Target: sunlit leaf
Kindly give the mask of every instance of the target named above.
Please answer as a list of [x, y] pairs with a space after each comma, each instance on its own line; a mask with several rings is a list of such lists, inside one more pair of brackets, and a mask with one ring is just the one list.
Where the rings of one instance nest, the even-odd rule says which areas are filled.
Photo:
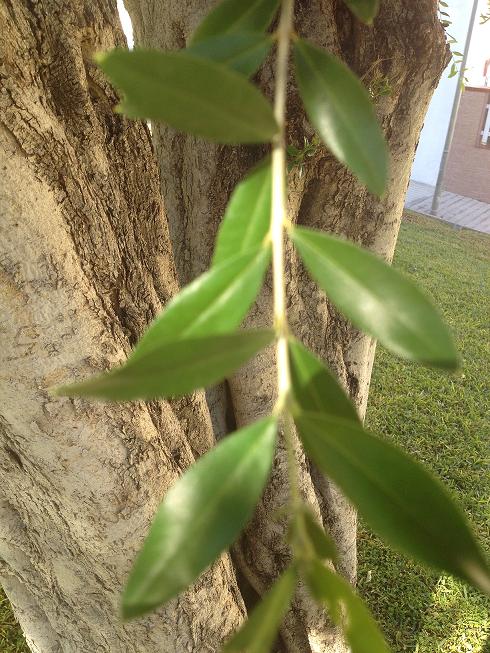
[[251, 31], [262, 32], [266, 30], [272, 20], [279, 4], [279, 0], [224, 0], [217, 5], [203, 20], [193, 35], [191, 44], [195, 44], [210, 37], [237, 32]]
[[167, 342], [154, 348], [133, 362], [129, 361], [124, 365], [105, 374], [91, 378], [83, 382], [55, 388], [53, 392], [59, 396], [75, 396], [124, 401], [138, 399], [151, 399], [161, 397], [177, 397], [220, 382], [242, 365], [274, 339], [274, 332], [270, 330], [253, 330], [221, 335]]
[[318, 231], [302, 228], [294, 228], [291, 236], [309, 272], [336, 306], [359, 328], [378, 339], [383, 345], [401, 357], [446, 368], [455, 368], [457, 364], [457, 354], [450, 334], [438, 312], [420, 290], [411, 282], [383, 261], [369, 252], [349, 242]]
[[238, 32], [240, 33], [227, 34], [209, 38], [190, 46], [185, 50], [192, 55], [202, 57], [223, 64], [241, 74], [249, 76], [256, 72], [271, 49], [273, 41], [270, 35], [251, 32]]
[[294, 398], [303, 411], [324, 412], [333, 416], [343, 418], [359, 421], [355, 408], [331, 372], [318, 358], [296, 339], [291, 338], [288, 343], [291, 374]]
[[344, 1], [351, 11], [362, 21], [369, 24], [371, 23], [378, 12], [379, 6], [379, 0], [344, 0]]
[[271, 187], [272, 181], [270, 159], [269, 157], [251, 171], [237, 186], [233, 192], [226, 210], [218, 235], [213, 261], [214, 266], [253, 247], [259, 247], [263, 242], [270, 228], [271, 196]]
[[217, 142], [233, 144], [269, 142], [277, 131], [277, 127], [270, 104], [259, 90], [238, 73], [219, 64], [183, 51], [169, 52], [136, 49], [132, 51], [116, 50], [97, 56], [97, 62], [111, 80], [125, 95], [118, 109], [130, 118], [143, 118], [163, 122], [178, 130], [191, 133]]
[[375, 531], [390, 544], [427, 564], [447, 571], [490, 593], [490, 572], [463, 514], [440, 483], [428, 471], [397, 447], [368, 433], [352, 422], [314, 413], [296, 415], [295, 420], [302, 441], [308, 454], [321, 470], [334, 481]]
[[297, 571], [290, 566], [281, 576], [264, 596], [261, 601], [254, 609], [242, 627], [224, 648], [222, 653], [269, 653], [276, 637], [279, 628], [293, 598], [297, 582]]
[[294, 56], [296, 75], [301, 96], [311, 123], [335, 157], [350, 168], [355, 175], [376, 195], [383, 195], [387, 177], [387, 148], [368, 93], [359, 80], [346, 65], [334, 56], [302, 39], [297, 39], [294, 48]]
[[150, 326], [140, 340], [130, 358], [134, 361], [165, 342], [220, 334], [232, 331], [241, 323], [261, 287], [270, 257], [270, 246], [260, 249], [248, 249], [245, 253], [237, 252], [238, 256], [231, 257], [209, 270], [187, 286], [176, 296]]
[[227, 437], [189, 469], [175, 484], [166, 495], [157, 513], [149, 533], [135, 562], [123, 596], [123, 617], [133, 618], [152, 610], [175, 596], [195, 581], [200, 574], [235, 540], [252, 515], [255, 506], [261, 495], [269, 473], [273, 457], [277, 426], [275, 418], [268, 417]]
[[354, 592], [349, 584], [342, 578], [327, 568], [318, 561], [314, 561], [308, 565], [306, 573], [306, 582], [314, 598], [328, 609], [330, 615], [335, 624], [343, 629], [347, 643], [349, 644], [351, 653], [389, 653], [389, 649], [376, 623], [364, 603]]

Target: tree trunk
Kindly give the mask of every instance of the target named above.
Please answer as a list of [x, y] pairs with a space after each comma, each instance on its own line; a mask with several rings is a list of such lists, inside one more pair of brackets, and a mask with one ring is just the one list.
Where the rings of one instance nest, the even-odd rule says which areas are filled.
[[[390, 181], [384, 199], [376, 200], [321, 146], [300, 172], [297, 168], [289, 177], [290, 220], [345, 236], [391, 261], [397, 237], [409, 175], [417, 141], [432, 93], [446, 64], [445, 36], [437, 17], [435, 0], [381, 2], [381, 11], [372, 29], [357, 22], [341, 2], [330, 0], [305, 0], [296, 3], [296, 31], [345, 59], [375, 95], [383, 80], [390, 86], [389, 96], [375, 97], [378, 115], [387, 136], [391, 157]], [[246, 170], [265, 154], [263, 148], [232, 148], [213, 145], [155, 124], [153, 132], [179, 281], [186, 284], [209, 266], [215, 237], [229, 194]], [[375, 348], [373, 340], [358, 332], [328, 302], [307, 274], [294, 252], [289, 248], [288, 292], [290, 325], [294, 333], [331, 365], [364, 417]], [[240, 570], [240, 584], [260, 596], [287, 560], [282, 529], [269, 518], [272, 512], [287, 503], [286, 453], [279, 449], [270, 487], [253, 521], [233, 551], [235, 565]], [[132, 17], [137, 45], [166, 49], [182, 48], [212, 3], [195, 0], [124, 0]], [[333, 485], [306, 460], [298, 447], [298, 461], [302, 468], [302, 491], [335, 538], [341, 555], [341, 570], [350, 581], [356, 582], [356, 514]], [[229, 392], [213, 393], [214, 423], [223, 423], [219, 416], [232, 414], [238, 427], [271, 410], [274, 397], [275, 377], [273, 353], [264, 353], [229, 380]], [[299, 596], [282, 632], [290, 651], [320, 651], [341, 650], [337, 634], [306, 598]], [[288, 133], [290, 142], [300, 146], [314, 135], [306, 121], [293, 80], [288, 100]], [[250, 315], [249, 326], [270, 325], [271, 305], [271, 284], [270, 279]], [[273, 57], [269, 59], [257, 80], [270, 97], [273, 91]]]
[[2, 7], [2, 83], [1, 130], [2, 173], [1, 226], [2, 369], [0, 433], [1, 440], [2, 506], [0, 532], [1, 582], [13, 604], [32, 651], [85, 653], [210, 651], [241, 622], [244, 610], [228, 555], [223, 557], [194, 588], [155, 617], [122, 626], [118, 613], [119, 593], [160, 498], [181, 472], [214, 443], [209, 414], [202, 394], [171, 404], [165, 402], [114, 404], [55, 399], [48, 394], [49, 386], [69, 379], [85, 377], [122, 361], [149, 321], [177, 289], [168, 234], [148, 129], [112, 113], [117, 97], [91, 59], [94, 51], [124, 44], [114, 1], [46, 1], [41, 5], [15, 1]]
[[[267, 587], [287, 559], [281, 524], [271, 521], [272, 512], [285, 503], [287, 487], [283, 452], [279, 449], [270, 485], [252, 523], [230, 555], [224, 555], [190, 590], [153, 617], [122, 626], [118, 617], [117, 601], [131, 562], [146, 532], [157, 503], [177, 476], [226, 432], [269, 411], [274, 393], [273, 359], [264, 353], [222, 387], [208, 394], [207, 405], [202, 392], [176, 402], [109, 404], [54, 399], [46, 392], [49, 385], [88, 375], [122, 361], [151, 319], [177, 290], [207, 267], [220, 218], [233, 185], [264, 152], [263, 148], [221, 148], [153, 125], [162, 189], [147, 127], [112, 113], [117, 96], [90, 59], [93, 52], [124, 43], [113, 0], [38, 1], [7, 0], [0, 9], [1, 51], [0, 131], [3, 183], [0, 199], [1, 222], [2, 382], [0, 393], [0, 463], [4, 476], [0, 517], [0, 581], [12, 602], [32, 650], [41, 653], [219, 651], [219, 645], [242, 620], [246, 610]], [[297, 3], [297, 31], [342, 56], [374, 91], [386, 80], [391, 94], [376, 98], [378, 114], [388, 138], [392, 161], [388, 191], [381, 201], [374, 199], [322, 147], [291, 175], [291, 217], [298, 222], [342, 234], [392, 260], [411, 163], [427, 106], [446, 61], [445, 37], [436, 17], [436, 0], [385, 1], [372, 29], [358, 24], [339, 1], [304, 0]], [[373, 341], [353, 329], [327, 302], [289, 250], [288, 288], [291, 329], [331, 365], [364, 415], [374, 351]], [[168, 48], [182, 47], [210, 3], [199, 0], [131, 0], [128, 4], [139, 44]], [[355, 514], [335, 489], [297, 451], [304, 493], [340, 545], [343, 574], [355, 579]], [[288, 653], [331, 653], [344, 650], [337, 634], [301, 590], [281, 632], [281, 649]], [[289, 98], [289, 139], [298, 146], [311, 134], [293, 86]], [[251, 324], [267, 324], [270, 318], [270, 281], [248, 318]], [[268, 61], [260, 75], [260, 84], [270, 94], [273, 69]]]

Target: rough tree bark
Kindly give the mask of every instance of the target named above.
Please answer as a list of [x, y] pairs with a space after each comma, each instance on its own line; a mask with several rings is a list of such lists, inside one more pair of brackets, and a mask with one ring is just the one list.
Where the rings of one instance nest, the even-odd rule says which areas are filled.
[[[279, 449], [270, 485], [252, 523], [230, 556], [226, 555], [187, 592], [154, 617], [121, 626], [117, 614], [118, 596], [131, 560], [141, 542], [158, 501], [179, 473], [235, 425], [245, 424], [269, 410], [274, 392], [271, 355], [264, 353], [221, 388], [208, 395], [209, 408], [200, 392], [185, 401], [106, 405], [77, 400], [53, 400], [46, 391], [50, 385], [103, 370], [123, 359], [153, 316], [178, 289], [206, 268], [225, 203], [237, 179], [265, 152], [260, 148], [219, 148], [157, 126], [153, 130], [161, 183], [147, 127], [112, 114], [117, 97], [90, 59], [93, 51], [123, 44], [114, 0], [42, 1], [5, 0], [0, 7], [0, 147], [2, 161], [0, 279], [2, 349], [0, 403], [0, 466], [4, 477], [0, 498], [0, 580], [13, 604], [32, 650], [42, 653], [215, 651], [284, 564], [287, 554], [281, 541], [282, 524], [271, 521], [271, 513], [285, 502], [286, 487], [283, 456]], [[385, 0], [373, 29], [359, 25], [337, 0], [302, 0], [297, 3], [297, 30], [342, 56], [374, 90], [381, 76], [390, 83], [391, 94], [376, 99], [378, 113], [388, 139], [392, 161], [388, 191], [381, 202], [373, 198], [322, 148], [291, 176], [291, 217], [298, 222], [343, 234], [390, 260], [395, 246], [411, 162], [427, 106], [446, 61], [445, 37], [436, 16], [437, 0]], [[349, 326], [323, 298], [290, 251], [288, 276], [291, 328], [330, 363], [364, 415], [375, 344]], [[138, 44], [167, 48], [181, 47], [211, 2], [200, 0], [127, 0]], [[336, 538], [342, 553], [342, 572], [355, 579], [355, 514], [332, 486], [298, 452], [304, 493]], [[344, 650], [337, 634], [300, 591], [280, 636], [284, 653], [331, 653]], [[293, 86], [289, 98], [289, 136], [296, 145], [311, 135]], [[250, 315], [250, 324], [264, 324], [269, 318], [270, 288], [268, 283]], [[258, 81], [270, 93], [272, 68], [267, 62]]]
[[1, 583], [11, 599], [33, 652], [192, 651], [215, 650], [215, 644], [242, 620], [244, 608], [227, 555], [192, 590], [157, 617], [122, 627], [118, 614], [118, 597], [131, 562], [159, 500], [178, 475], [214, 442], [209, 416], [202, 394], [177, 403], [110, 405], [52, 399], [46, 389], [65, 378], [86, 376], [122, 361], [149, 321], [177, 289], [168, 234], [148, 129], [112, 113], [117, 98], [90, 58], [94, 51], [124, 44], [114, 1], [52, 1], [37, 4], [15, 1], [2, 6], [2, 46], [1, 145], [2, 158], [1, 243], [2, 349], [1, 420], [2, 512], [0, 530]]

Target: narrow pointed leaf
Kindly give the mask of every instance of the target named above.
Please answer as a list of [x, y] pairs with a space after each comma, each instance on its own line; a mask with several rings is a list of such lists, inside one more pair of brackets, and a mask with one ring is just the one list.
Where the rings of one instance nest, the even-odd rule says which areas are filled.
[[191, 133], [223, 144], [253, 143], [268, 142], [278, 130], [270, 104], [257, 88], [252, 85], [241, 75], [220, 64], [192, 55], [185, 51], [167, 52], [137, 49], [132, 51], [116, 50], [98, 56], [97, 61], [102, 69], [116, 86], [125, 94], [119, 110], [131, 118], [142, 118], [163, 122], [178, 130]]
[[303, 411], [324, 412], [334, 417], [349, 419], [358, 424], [359, 420], [356, 410], [343, 389], [330, 371], [318, 358], [296, 339], [290, 338], [289, 343], [289, 357], [294, 398]]
[[335, 543], [333, 539], [318, 523], [312, 514], [309, 509], [305, 508], [301, 513], [306, 533], [310, 543], [317, 557], [321, 559], [330, 559], [336, 562], [338, 555]]
[[294, 56], [296, 75], [301, 96], [311, 123], [334, 156], [348, 167], [373, 194], [382, 195], [385, 188], [387, 176], [387, 147], [368, 93], [360, 81], [343, 62], [325, 51], [299, 38], [294, 45]]
[[351, 11], [362, 21], [368, 24], [372, 23], [374, 18], [378, 12], [379, 8], [379, 0], [344, 0], [344, 1]]
[[54, 390], [54, 394], [61, 396], [83, 396], [109, 400], [125, 401], [139, 399], [148, 400], [161, 397], [177, 397], [220, 382], [246, 362], [260, 350], [272, 342], [274, 335], [273, 330], [251, 330], [222, 335], [168, 342], [154, 348], [133, 362], [129, 361], [124, 365], [107, 373], [76, 384], [62, 386]]
[[288, 535], [288, 540], [292, 549], [303, 561], [318, 558], [322, 560], [330, 559], [336, 561], [338, 557], [335, 543], [332, 538], [318, 523], [315, 517], [308, 506], [305, 505], [297, 510], [289, 526]]
[[490, 593], [490, 572], [463, 514], [440, 483], [428, 471], [398, 448], [387, 442], [373, 436], [351, 422], [313, 413], [304, 413], [295, 417], [300, 436], [308, 454], [323, 472], [337, 484], [375, 531], [390, 544], [427, 564], [454, 574]]
[[215, 252], [213, 258], [213, 266], [217, 265], [230, 258], [250, 248], [261, 246], [270, 228], [271, 196], [272, 177], [269, 157], [251, 171], [237, 186], [233, 192], [228, 205], [218, 234]]
[[402, 275], [373, 254], [353, 244], [318, 231], [296, 227], [292, 232], [292, 238], [309, 272], [336, 306], [359, 328], [378, 339], [383, 345], [399, 356], [412, 360], [451, 369], [457, 367], [457, 353], [450, 333], [436, 309], [420, 290]]
[[195, 44], [211, 37], [229, 33], [249, 31], [264, 32], [268, 27], [277, 10], [279, 0], [224, 0], [217, 5], [204, 19], [194, 33], [191, 44]]
[[355, 593], [347, 582], [318, 561], [314, 561], [308, 567], [306, 574], [306, 581], [309, 589], [315, 599], [326, 607], [332, 619], [337, 626], [343, 628], [346, 640], [349, 645], [351, 653], [389, 653], [389, 649], [376, 623], [364, 603]]
[[135, 562], [123, 596], [123, 615], [126, 619], [145, 614], [174, 597], [197, 579], [200, 574], [235, 540], [252, 515], [255, 506], [261, 495], [269, 473], [273, 457], [277, 426], [275, 418], [268, 417], [227, 437], [189, 469], [175, 484], [166, 495], [158, 511], [142, 549]]
[[295, 569], [291, 567], [286, 570], [265, 595], [241, 628], [224, 648], [222, 653], [270, 653], [273, 644], [280, 626], [293, 598], [297, 582], [297, 574]]
[[201, 41], [187, 48], [186, 51], [192, 55], [208, 59], [224, 65], [247, 77], [255, 73], [262, 63], [270, 50], [273, 42], [270, 35], [252, 32], [242, 32], [234, 34], [227, 34], [214, 37]]
[[129, 360], [134, 361], [165, 342], [227, 333], [239, 326], [261, 287], [264, 275], [270, 260], [270, 247], [259, 249], [249, 250], [227, 260], [203, 274], [181, 291], [155, 320], [142, 337]]

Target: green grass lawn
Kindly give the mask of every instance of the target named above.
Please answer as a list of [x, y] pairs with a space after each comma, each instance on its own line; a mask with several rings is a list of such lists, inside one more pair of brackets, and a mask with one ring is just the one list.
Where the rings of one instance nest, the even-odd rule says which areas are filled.
[[8, 601], [0, 588], [0, 653], [30, 653], [23, 636], [13, 615]]
[[[490, 442], [489, 398], [490, 236], [467, 230], [459, 230], [438, 221], [411, 214], [407, 216], [402, 225], [394, 265], [419, 283], [438, 305], [454, 333], [461, 357], [461, 369], [452, 375], [398, 361], [379, 346], [374, 369], [366, 424], [374, 432], [394, 441], [427, 466], [444, 481], [470, 517], [480, 540], [489, 552], [489, 519], [488, 502], [490, 494], [489, 462]], [[390, 550], [361, 524], [359, 539], [359, 589], [379, 621], [395, 653], [490, 653], [490, 602], [463, 584], [445, 576], [440, 577]]]
[[[489, 551], [488, 501], [490, 494], [490, 483], [488, 463], [490, 425], [488, 413], [489, 381], [489, 349], [490, 285], [489, 280], [490, 236], [463, 230], [412, 214], [402, 224], [394, 265], [416, 280], [437, 303], [454, 332], [462, 359], [461, 369], [453, 374], [446, 374], [399, 361], [379, 348], [374, 369], [367, 423], [371, 430], [398, 443], [442, 478], [471, 518], [480, 539]], [[458, 581], [432, 573], [388, 549], [361, 524], [359, 538], [359, 589], [381, 625], [395, 653], [490, 653], [490, 602]], [[0, 653], [28, 653], [6, 602], [0, 595]]]

